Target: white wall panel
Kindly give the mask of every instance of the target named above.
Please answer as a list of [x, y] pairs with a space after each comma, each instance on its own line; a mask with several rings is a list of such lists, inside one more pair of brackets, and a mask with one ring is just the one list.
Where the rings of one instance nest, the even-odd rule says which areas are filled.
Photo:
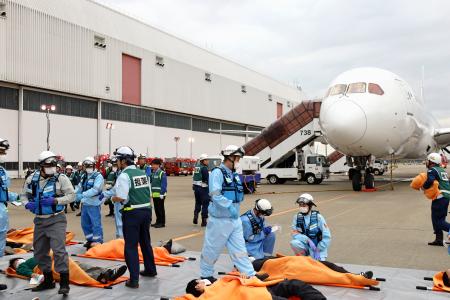
[[4, 109], [0, 109], [0, 137], [8, 140], [10, 144], [10, 149], [7, 153], [6, 161], [17, 162], [18, 160], [18, 150], [17, 152], [18, 146], [18, 111], [14, 110]]

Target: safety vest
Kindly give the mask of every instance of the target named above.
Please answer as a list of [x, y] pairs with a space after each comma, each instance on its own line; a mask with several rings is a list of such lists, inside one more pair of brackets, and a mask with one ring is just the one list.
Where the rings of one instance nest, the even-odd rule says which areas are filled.
[[314, 243], [316, 246], [322, 239], [322, 233], [319, 227], [318, 220], [319, 211], [312, 210], [310, 218], [310, 222], [308, 228], [305, 228], [305, 219], [303, 214], [299, 213], [297, 215], [297, 222], [296, 227], [300, 230], [301, 234], [303, 234], [309, 237]]
[[239, 203], [243, 201], [244, 195], [243, 185], [242, 184], [238, 174], [236, 172], [232, 173], [232, 177], [229, 176], [226, 171], [223, 167], [217, 167], [213, 169], [219, 168], [223, 174], [223, 178], [222, 191], [221, 190], [222, 195], [228, 199], [233, 201], [233, 203]]
[[127, 169], [123, 171], [129, 178], [131, 183], [128, 195], [128, 202], [124, 206], [124, 211], [128, 211], [139, 208], [151, 208], [150, 199], [150, 187], [149, 183], [148, 178], [145, 173], [145, 172], [139, 169]]
[[438, 178], [439, 184], [439, 189], [445, 198], [450, 198], [450, 184], [447, 172], [442, 168], [438, 166], [436, 166], [431, 169], [433, 169], [438, 173], [439, 179]]
[[83, 173], [82, 182], [82, 191], [84, 192], [94, 187], [95, 181], [95, 180], [100, 174], [100, 173], [96, 171], [91, 175], [90, 176], [86, 173]]
[[106, 182], [105, 183], [110, 185], [114, 185], [117, 178], [117, 172], [112, 171], [112, 169], [108, 169], [107, 174]]
[[243, 217], [244, 215], [249, 218], [252, 229], [253, 236], [258, 234], [263, 230], [264, 226], [264, 220], [262, 219], [258, 222], [255, 217], [252, 213], [252, 210], [248, 210], [247, 212], [242, 215]]
[[[196, 185], [202, 186], [202, 183], [206, 184], [203, 182], [202, 171], [203, 169], [207, 169], [207, 167], [203, 165], [201, 165], [199, 166], [194, 168], [193, 179], [193, 184]], [[207, 187], [206, 185], [205, 187]]]
[[0, 202], [2, 202], [4, 203], [9, 201], [9, 196], [8, 189], [6, 185], [7, 179], [7, 175], [6, 170], [2, 167], [0, 167]]
[[151, 185], [152, 197], [155, 198], [159, 198], [161, 195], [161, 190], [163, 171], [160, 169], [158, 169], [158, 170], [152, 173], [150, 177]]
[[35, 208], [33, 213], [37, 215], [51, 215], [60, 212], [64, 210], [64, 206], [62, 205], [42, 206], [41, 200], [46, 197], [56, 197], [56, 182], [58, 181], [60, 173], [49, 178], [42, 189], [41, 188], [39, 183], [40, 179], [40, 172], [39, 170], [34, 173], [31, 181], [27, 188], [28, 196], [29, 201], [35, 203]]

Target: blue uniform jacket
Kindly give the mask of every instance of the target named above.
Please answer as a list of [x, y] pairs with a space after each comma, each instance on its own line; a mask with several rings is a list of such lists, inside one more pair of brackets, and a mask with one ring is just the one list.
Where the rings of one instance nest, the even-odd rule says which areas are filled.
[[[100, 174], [99, 173], [95, 179], [93, 187], [83, 192], [82, 189], [82, 182], [79, 183], [76, 190], [77, 198], [77, 200], [81, 200], [81, 203], [92, 206], [97, 206], [101, 205], [101, 201], [99, 199], [99, 195], [102, 193], [104, 185], [104, 179], [102, 175]], [[88, 180], [97, 173], [95, 172], [89, 175], [87, 180]]]
[[259, 226], [261, 231], [255, 235], [253, 234], [253, 230], [252, 225], [250, 220], [246, 214], [244, 214], [240, 217], [242, 222], [244, 238], [247, 243], [251, 243], [258, 244], [258, 245], [264, 240], [266, 236], [264, 232], [263, 233], [263, 228], [266, 227], [265, 220], [265, 218], [256, 216], [252, 208], [251, 213], [256, 221], [260, 226]]
[[[322, 239], [317, 246], [318, 249], [327, 256], [327, 253], [326, 253], [331, 241], [331, 233], [325, 220], [323, 216], [319, 212], [318, 216], [318, 226], [322, 233]], [[299, 233], [301, 229], [297, 227], [297, 214], [295, 214], [293, 218], [292, 224], [292, 228], [293, 232], [292, 237], [293, 239], [297, 239], [306, 244], [308, 240], [308, 238], [306, 235]], [[309, 227], [311, 214], [307, 214], [309, 215], [304, 216], [305, 223], [305, 227]]]

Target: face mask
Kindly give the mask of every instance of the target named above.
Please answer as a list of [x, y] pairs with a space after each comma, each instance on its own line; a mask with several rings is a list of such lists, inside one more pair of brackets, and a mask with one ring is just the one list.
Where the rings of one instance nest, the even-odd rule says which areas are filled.
[[299, 209], [302, 214], [307, 214], [309, 211], [309, 207], [300, 207], [300, 209]]
[[89, 174], [93, 173], [94, 169], [92, 168], [86, 168], [86, 173]]
[[202, 282], [207, 286], [211, 285], [212, 283], [207, 279], [201, 279], [200, 282]]
[[112, 167], [112, 171], [115, 172], [119, 169], [116, 167]]
[[234, 170], [238, 170], [240, 167], [240, 163], [238, 162], [234, 162]]
[[56, 172], [56, 167], [47, 167], [49, 168], [44, 168], [44, 171], [46, 175], [54, 175]]
[[19, 266], [21, 264], [26, 261], [23, 259], [18, 259], [15, 263], [15, 268], [17, 269]]

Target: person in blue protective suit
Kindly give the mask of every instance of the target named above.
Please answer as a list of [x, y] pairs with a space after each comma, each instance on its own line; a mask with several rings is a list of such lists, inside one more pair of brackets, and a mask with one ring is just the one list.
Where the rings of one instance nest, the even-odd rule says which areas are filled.
[[199, 158], [199, 165], [195, 167], [193, 178], [193, 186], [195, 201], [193, 224], [198, 224], [198, 216], [201, 211], [202, 221], [200, 226], [205, 227], [207, 224], [208, 212], [208, 208], [210, 200], [209, 194], [208, 183], [209, 177], [208, 162], [208, 158], [207, 154], [201, 154]]
[[223, 163], [219, 167], [212, 170], [209, 177], [209, 193], [211, 197], [211, 202], [208, 209], [209, 217], [205, 233], [204, 242], [201, 254], [200, 266], [202, 278], [214, 281], [214, 265], [222, 251], [226, 247], [233, 263], [241, 274], [251, 277], [256, 275], [246, 250], [241, 219], [239, 217], [240, 204], [243, 200], [244, 196], [243, 187], [238, 175], [235, 171], [238, 166], [240, 158], [244, 156], [244, 149], [231, 145], [225, 148], [222, 152], [224, 159]]
[[431, 216], [435, 239], [433, 242], [429, 242], [428, 245], [435, 246], [444, 246], [443, 239], [444, 236], [443, 231], [450, 235], [450, 224], [446, 220], [446, 216], [447, 216], [450, 198], [450, 184], [447, 172], [441, 166], [442, 158], [439, 153], [432, 153], [427, 156], [426, 165], [428, 169], [427, 175], [427, 179], [423, 185], [423, 189], [428, 189], [433, 185], [434, 181], [438, 181], [439, 185], [440, 194], [437, 198], [432, 200], [431, 209]]
[[241, 216], [244, 237], [248, 254], [255, 259], [261, 259], [267, 256], [271, 256], [273, 253], [275, 242], [275, 235], [272, 231], [272, 227], [266, 225], [264, 217], [272, 215], [273, 209], [271, 203], [266, 199], [258, 199], [255, 203], [255, 207], [242, 215]]
[[113, 181], [111, 183], [112, 185], [109, 189], [106, 185], [106, 191], [103, 192], [99, 199], [102, 201], [106, 199], [112, 202], [114, 206], [114, 214], [116, 230], [116, 238], [123, 238], [123, 230], [122, 215], [121, 211], [123, 207], [122, 203], [118, 202], [114, 202], [110, 199], [116, 195], [115, 185], [117, 178], [121, 173], [118, 167], [118, 159], [114, 155], [111, 159], [112, 169], [111, 167], [111, 172], [114, 172], [115, 174]]
[[6, 244], [6, 235], [8, 230], [9, 224], [9, 219], [8, 215], [7, 202], [13, 201], [17, 200], [18, 196], [17, 194], [9, 191], [10, 183], [10, 178], [6, 170], [2, 165], [5, 161], [6, 153], [9, 148], [9, 144], [8, 140], [0, 138], [0, 257], [3, 257]]
[[83, 162], [83, 164], [85, 171], [76, 190], [77, 200], [81, 201], [82, 206], [81, 213], [81, 226], [86, 239], [84, 246], [88, 249], [100, 243], [103, 243], [103, 233], [101, 215], [101, 206], [102, 202], [99, 198], [102, 192], [104, 185], [104, 179], [100, 172], [96, 171], [94, 158], [90, 157], [86, 157]]
[[328, 250], [331, 240], [331, 234], [324, 218], [318, 211], [312, 210], [312, 206], [316, 206], [313, 201], [313, 197], [309, 194], [303, 194], [298, 197], [296, 202], [299, 206], [299, 213], [293, 216], [292, 227], [292, 239], [290, 244], [295, 254], [303, 256], [310, 256], [319, 261], [325, 261], [328, 255]]
[[[68, 255], [65, 247], [66, 239], [67, 220], [64, 211], [64, 206], [74, 201], [75, 195], [73, 187], [68, 177], [64, 174], [57, 174], [56, 169], [57, 159], [55, 154], [49, 151], [43, 151], [39, 157], [39, 162], [40, 168], [26, 179], [22, 196], [23, 201], [29, 200], [24, 207], [35, 215], [34, 222], [34, 232], [33, 241], [34, 255], [41, 271], [44, 273], [44, 281], [39, 285], [33, 288], [32, 291], [39, 291], [55, 288], [55, 283], [53, 279], [52, 265], [54, 265], [54, 270], [60, 274], [60, 285], [59, 294], [68, 294], [70, 289], [69, 284], [69, 264]], [[52, 264], [52, 258], [48, 253], [52, 249], [54, 264]]]

